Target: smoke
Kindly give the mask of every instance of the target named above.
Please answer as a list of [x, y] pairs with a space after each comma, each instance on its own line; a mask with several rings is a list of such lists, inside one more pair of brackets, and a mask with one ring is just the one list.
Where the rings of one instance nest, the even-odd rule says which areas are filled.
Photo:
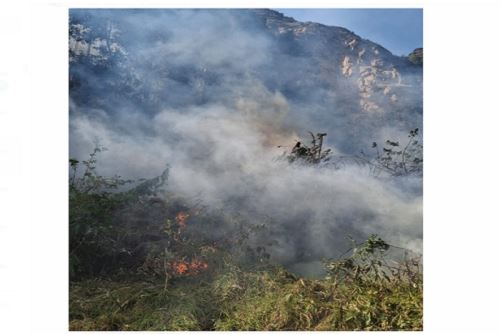
[[[290, 88], [297, 83], [289, 80], [290, 73], [300, 71], [295, 65], [313, 66], [303, 57], [292, 63], [288, 54], [281, 63], [278, 56], [284, 53], [282, 40], [277, 44], [270, 33], [261, 27], [254, 14], [244, 11], [193, 10], [127, 11], [72, 10], [73, 21], [91, 27], [109, 26], [107, 44], [116, 43], [114, 51], [106, 50], [106, 43], [92, 55], [84, 54], [85, 42], [72, 42], [74, 59], [70, 64], [70, 74], [77, 78], [70, 92], [70, 156], [84, 160], [97, 141], [108, 149], [99, 160], [100, 173], [109, 175], [118, 174], [128, 178], [152, 177], [160, 174], [167, 164], [171, 166], [168, 189], [189, 199], [201, 199], [205, 205], [237, 213], [248, 220], [265, 220], [268, 229], [267, 238], [275, 240], [268, 249], [273, 259], [301, 273], [316, 273], [319, 259], [340, 255], [348, 246], [346, 235], [361, 239], [375, 232], [390, 243], [419, 251], [422, 247], [422, 191], [420, 178], [375, 178], [365, 167], [349, 166], [339, 169], [292, 165], [278, 158], [283, 152], [277, 145], [291, 146], [307, 134], [307, 130], [328, 132], [327, 144], [336, 154], [352, 153], [361, 148], [358, 144], [383, 139], [403, 139], [406, 135], [399, 121], [387, 122], [387, 116], [352, 117], [352, 107], [337, 99], [330, 89], [320, 85], [306, 98], [300, 98]], [[335, 112], [329, 112], [328, 101], [336, 101]], [[114, 65], [94, 70], [102, 62]], [[93, 42], [87, 38], [87, 50]], [[417, 115], [414, 123], [421, 124]]]

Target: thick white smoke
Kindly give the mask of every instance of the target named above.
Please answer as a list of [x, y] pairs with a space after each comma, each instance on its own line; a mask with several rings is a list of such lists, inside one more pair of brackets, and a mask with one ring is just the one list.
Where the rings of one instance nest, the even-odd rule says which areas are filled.
[[[294, 146], [295, 141], [307, 136], [306, 130], [328, 132], [328, 128], [309, 128], [332, 115], [317, 114], [318, 108], [311, 106], [311, 110], [300, 110], [278, 90], [269, 89], [252, 75], [246, 72], [236, 81], [231, 77], [222, 77], [212, 93], [220, 97], [217, 102], [164, 107], [155, 111], [152, 116], [139, 108], [107, 105], [101, 109], [88, 107], [80, 102], [70, 101], [70, 156], [84, 160], [97, 141], [108, 149], [99, 159], [99, 172], [108, 175], [118, 174], [128, 178], [152, 177], [160, 174], [168, 163], [171, 167], [168, 189], [187, 198], [201, 199], [207, 206], [237, 212], [249, 219], [265, 219], [271, 237], [278, 241], [268, 249], [273, 259], [303, 272], [317, 270], [310, 265], [323, 258], [337, 256], [348, 247], [347, 235], [360, 239], [374, 233], [390, 243], [421, 252], [422, 245], [422, 199], [421, 178], [385, 178], [372, 176], [367, 168], [348, 165], [340, 169], [293, 165], [277, 158], [283, 151], [278, 145]], [[202, 63], [209, 67], [224, 64], [226, 71], [236, 70], [244, 73], [249, 69], [262, 62], [270, 47], [270, 41], [265, 37], [246, 30], [236, 21], [230, 19], [231, 33], [227, 29], [227, 22], [221, 25], [220, 16], [197, 12], [187, 21], [192, 23], [186, 26], [177, 25], [161, 16], [149, 21], [147, 30], [165, 29], [170, 37], [169, 44], [157, 44], [140, 50], [138, 59], [154, 60], [161, 69], [163, 57], [176, 64]], [[406, 136], [400, 129], [389, 126], [373, 131], [386, 140]], [[152, 71], [150, 80], [161, 83], [155, 89], [167, 89], [169, 84]], [[130, 20], [139, 28], [143, 18], [131, 16]], [[144, 74], [146, 62], [137, 62], [145, 67], [133, 69]], [[326, 142], [336, 153], [340, 153], [331, 140]], [[193, 22], [206, 27], [202, 30], [193, 29]], [[158, 94], [159, 98], [167, 100], [170, 95]], [[196, 91], [196, 82], [192, 88]]]
[[[275, 145], [281, 143], [294, 144], [295, 132], [280, 130], [279, 115], [287, 109], [281, 97], [270, 94], [269, 101], [248, 103], [236, 103], [234, 109], [218, 106], [195, 108], [188, 110], [165, 110], [154, 117], [153, 133], [147, 138], [125, 135], [85, 116], [74, 117], [72, 121], [73, 140], [84, 144], [89, 152], [93, 144], [92, 138], [99, 138], [101, 144], [110, 149], [102, 157], [100, 163], [102, 170], [106, 172], [156, 175], [168, 162], [171, 166], [169, 190], [189, 198], [200, 199], [211, 207], [224, 207], [248, 216], [267, 217], [270, 222], [268, 227], [279, 242], [271, 250], [274, 260], [291, 265], [302, 254], [311, 259], [334, 256], [347, 247], [345, 240], [347, 234], [361, 238], [376, 233], [392, 244], [404, 246], [417, 251], [421, 251], [422, 233], [422, 199], [420, 191], [403, 185], [420, 180], [402, 179], [397, 183], [387, 179], [374, 177], [363, 167], [347, 166], [339, 170], [299, 165], [295, 166], [276, 159], [282, 153]], [[260, 114], [250, 112], [253, 108], [260, 110]]]

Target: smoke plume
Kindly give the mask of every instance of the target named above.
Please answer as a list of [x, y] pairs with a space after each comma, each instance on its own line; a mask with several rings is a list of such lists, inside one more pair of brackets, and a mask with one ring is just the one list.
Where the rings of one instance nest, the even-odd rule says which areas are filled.
[[[363, 113], [358, 79], [341, 77], [342, 52], [351, 52], [346, 47], [329, 57], [322, 53], [321, 30], [303, 41], [291, 34], [282, 35], [272, 29], [281, 18], [284, 28], [295, 23], [270, 11], [228, 10], [70, 10], [70, 157], [84, 160], [97, 142], [108, 149], [99, 159], [99, 172], [106, 175], [118, 174], [128, 178], [149, 178], [160, 174], [169, 164], [168, 190], [190, 199], [202, 200], [207, 206], [237, 213], [249, 221], [261, 220], [266, 222], [269, 238], [276, 240], [268, 249], [274, 260], [302, 273], [315, 273], [319, 259], [340, 255], [348, 246], [346, 235], [360, 239], [376, 233], [389, 243], [420, 251], [422, 247], [422, 196], [421, 177], [374, 177], [365, 166], [347, 165], [340, 169], [292, 164], [278, 157], [298, 141], [308, 137], [307, 131], [328, 133], [326, 144], [336, 155], [353, 154], [369, 149], [371, 142], [388, 139], [405, 141], [408, 129], [421, 126], [421, 94], [398, 86], [400, 104], [394, 105], [380, 97], [377, 102], [381, 112]], [[405, 70], [399, 58], [382, 53], [386, 65], [391, 59], [410, 87], [420, 78], [417, 70]], [[348, 32], [334, 26], [333, 37], [343, 39]]]

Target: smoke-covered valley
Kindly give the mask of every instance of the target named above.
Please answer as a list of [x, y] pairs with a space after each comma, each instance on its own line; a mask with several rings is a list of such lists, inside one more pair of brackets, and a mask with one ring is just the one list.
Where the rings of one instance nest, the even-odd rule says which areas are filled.
[[[388, 50], [343, 28], [298, 22], [271, 10], [135, 10], [71, 9], [70, 14], [69, 57], [70, 157], [84, 161], [97, 143], [108, 149], [99, 156], [98, 169], [102, 175], [121, 175], [126, 178], [153, 178], [170, 166], [167, 190], [194, 202], [199, 201], [213, 210], [220, 209], [237, 214], [252, 223], [265, 222], [269, 238], [278, 241], [267, 246], [272, 259], [302, 273], [316, 272], [318, 268], [308, 266], [324, 258], [339, 256], [349, 247], [348, 234], [359, 240], [376, 233], [389, 243], [422, 252], [422, 178], [418, 175], [395, 176], [374, 174], [367, 165], [345, 164], [340, 168], [294, 164], [279, 158], [285, 151], [289, 152], [296, 142], [309, 140], [308, 131], [327, 133], [325, 146], [331, 148], [334, 156], [374, 156], [372, 142], [398, 141], [406, 144], [410, 129], [422, 128], [422, 66], [405, 57], [394, 56]], [[219, 229], [227, 228], [221, 220]]]

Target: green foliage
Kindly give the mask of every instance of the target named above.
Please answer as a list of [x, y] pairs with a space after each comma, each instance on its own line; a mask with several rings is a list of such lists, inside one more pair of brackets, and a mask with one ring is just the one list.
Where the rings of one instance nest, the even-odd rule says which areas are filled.
[[365, 282], [377, 281], [385, 281], [389, 283], [396, 279], [411, 285], [417, 285], [421, 284], [421, 265], [418, 255], [408, 259], [409, 251], [405, 250], [405, 260], [402, 264], [391, 259], [391, 265], [386, 257], [386, 252], [392, 247], [379, 237], [376, 235], [371, 235], [364, 243], [357, 244], [352, 240], [353, 247], [347, 252], [352, 252], [349, 257], [325, 261], [325, 265], [328, 274], [327, 278], [336, 282], [350, 282], [354, 284], [361, 284]]
[[[97, 172], [97, 155], [105, 150], [98, 145], [90, 155], [89, 159], [81, 162], [70, 158], [69, 203], [70, 269], [70, 278], [74, 280], [94, 276], [105, 276], [126, 271], [151, 279], [164, 278], [166, 286], [169, 279], [176, 276], [174, 262], [181, 263], [210, 264], [211, 269], [221, 266], [220, 247], [224, 248], [226, 252], [233, 251], [233, 258], [239, 257], [250, 263], [265, 263], [270, 257], [263, 246], [250, 246], [249, 239], [264, 229], [266, 224], [254, 224], [226, 214], [224, 212], [208, 213], [202, 205], [187, 207], [183, 199], [168, 193], [165, 188], [168, 177], [168, 168], [159, 176], [142, 182], [129, 190], [123, 192], [122, 187], [133, 182], [119, 177], [104, 177]], [[215, 231], [222, 222], [225, 226], [224, 231]], [[185, 221], [178, 220], [184, 214]]]
[[[131, 181], [123, 180], [119, 177], [106, 178], [96, 173], [97, 154], [103, 151], [102, 147], [97, 146], [90, 155], [89, 159], [81, 162], [74, 159], [69, 160], [71, 170], [69, 188], [69, 259], [70, 277], [94, 274], [105, 269], [105, 266], [111, 262], [113, 257], [121, 251], [117, 246], [115, 228], [113, 224], [113, 214], [124, 201], [124, 197], [119, 194], [109, 192]], [[79, 166], [84, 166], [84, 171], [79, 175]]]
[[[157, 192], [164, 187], [168, 174], [146, 181], [128, 191], [120, 191], [120, 187], [130, 182], [117, 177], [105, 178], [96, 173], [97, 155], [103, 150], [98, 146], [86, 161], [70, 160], [70, 227], [70, 330], [422, 330], [422, 277], [419, 260], [411, 259], [397, 265], [387, 264], [385, 254], [392, 247], [375, 234], [359, 245], [353, 241], [350, 257], [325, 262], [329, 276], [324, 279], [301, 279], [272, 263], [265, 247], [258, 245], [259, 234], [266, 234], [266, 222], [251, 223], [237, 216], [208, 212], [201, 206], [188, 207], [182, 199], [162, 192], [160, 197]], [[175, 263], [192, 263], [200, 260], [205, 266], [203, 271], [175, 272]], [[223, 220], [225, 229], [213, 234]]]
[[206, 285], [200, 285], [193, 282], [181, 282], [174, 288], [164, 291], [161, 284], [140, 282], [114, 282], [103, 280], [89, 280], [72, 284], [70, 288], [70, 330], [199, 330], [210, 325], [213, 309], [210, 305], [210, 287]]
[[386, 267], [384, 254], [391, 246], [376, 235], [372, 235], [364, 242], [358, 245], [354, 243], [351, 256], [347, 259], [326, 262], [329, 275], [326, 279], [315, 280], [299, 279], [282, 269], [269, 270], [262, 272], [251, 272], [233, 271], [221, 277], [216, 283], [215, 291], [217, 296], [222, 296], [219, 306], [223, 316], [215, 322], [215, 330], [402, 330], [417, 330], [422, 328], [422, 275], [417, 261], [410, 260], [400, 264], [400, 267]]
[[[133, 182], [132, 180], [123, 180], [120, 176], [106, 177], [100, 175], [96, 173], [97, 157], [98, 154], [106, 150], [104, 147], [97, 145], [90, 155], [88, 160], [80, 161], [71, 158], [69, 161], [71, 170], [70, 181], [70, 192], [74, 192], [88, 194], [108, 194], [110, 191], [118, 189], [119, 187]], [[84, 167], [83, 174], [78, 176], [79, 168], [82, 164]]]
[[177, 280], [165, 292], [161, 283], [88, 281], [72, 284], [70, 291], [70, 330], [263, 330], [422, 330], [422, 284], [411, 284], [407, 281], [396, 278], [390, 281], [382, 280], [365, 280], [358, 282], [337, 282], [327, 279], [300, 279], [281, 268], [270, 267], [260, 271], [246, 270], [228, 263], [224, 270], [212, 278], [199, 278], [195, 280]]
[[[102, 266], [94, 265], [98, 263], [103, 264], [103, 259], [113, 253], [115, 243], [112, 222], [112, 214], [120, 204], [120, 198], [106, 191], [126, 182], [116, 178], [107, 179], [97, 175], [95, 171], [96, 155], [102, 151], [102, 147], [96, 147], [88, 160], [80, 162], [74, 159], [69, 160], [71, 171], [69, 189], [69, 259], [70, 277], [75, 277], [82, 274], [90, 274], [103, 269]], [[82, 164], [85, 168], [82, 175], [78, 175], [78, 168]]]
[[418, 48], [416, 49], [408, 55], [408, 60], [413, 64], [422, 66], [423, 64], [423, 50], [422, 48]]
[[74, 277], [79, 274], [87, 273], [92, 274], [103, 268], [94, 265], [98, 263], [104, 264], [104, 258], [111, 256], [116, 251], [115, 244], [116, 242], [111, 218], [113, 212], [121, 202], [115, 198], [100, 194], [91, 194], [75, 192], [70, 195], [70, 204], [73, 208], [70, 210], [69, 225], [70, 247], [70, 276]]

